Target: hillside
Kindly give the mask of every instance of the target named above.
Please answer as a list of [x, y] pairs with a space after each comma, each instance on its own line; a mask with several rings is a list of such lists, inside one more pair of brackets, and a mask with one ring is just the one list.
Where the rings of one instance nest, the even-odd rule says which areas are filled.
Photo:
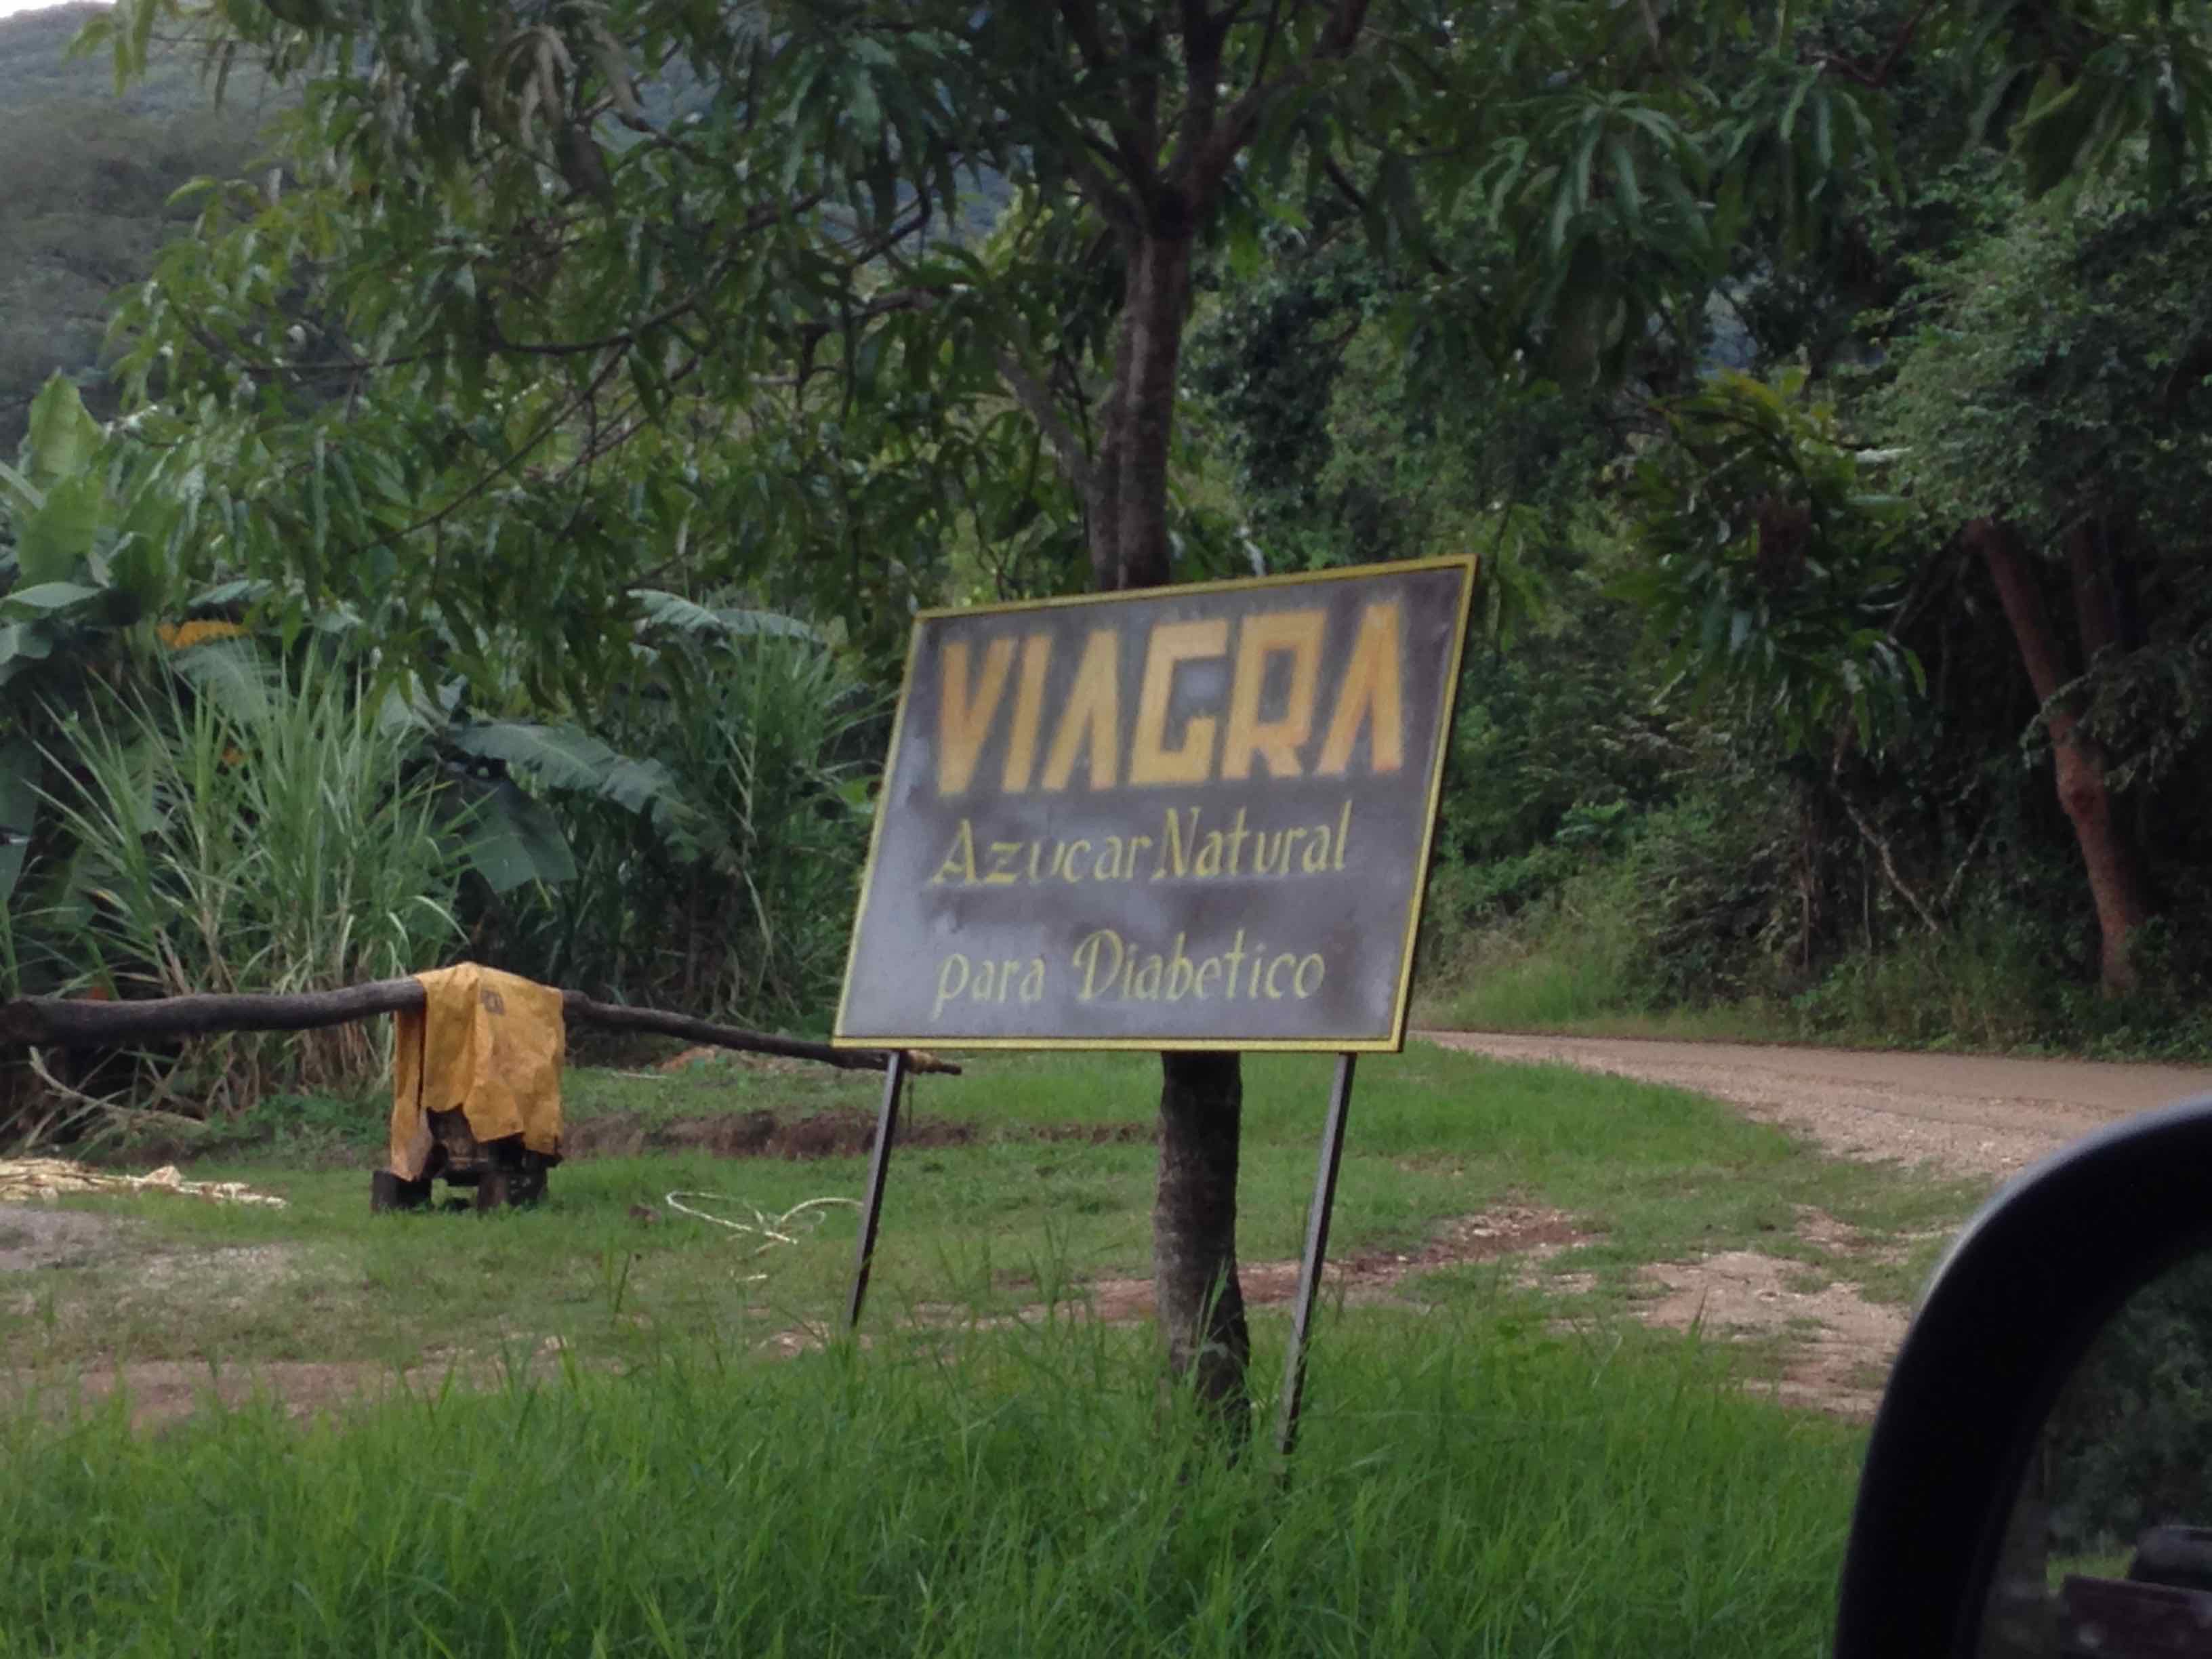
[[190, 52], [173, 50], [119, 99], [106, 58], [69, 59], [66, 48], [94, 8], [79, 4], [0, 18], [0, 152], [9, 162], [0, 176], [0, 458], [13, 457], [31, 395], [56, 368], [81, 379], [95, 409], [105, 414], [112, 396], [99, 381], [99, 361], [115, 290], [144, 276], [160, 244], [191, 224], [191, 209], [168, 205], [172, 192], [195, 175], [236, 171], [250, 158], [266, 100], [258, 84], [234, 78], [218, 110]]

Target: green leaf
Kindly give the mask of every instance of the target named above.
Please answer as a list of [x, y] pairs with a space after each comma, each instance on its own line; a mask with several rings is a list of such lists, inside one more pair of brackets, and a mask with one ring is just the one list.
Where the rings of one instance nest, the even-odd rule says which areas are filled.
[[27, 856], [29, 843], [27, 836], [18, 836], [0, 827], [0, 903], [9, 899], [18, 882]]
[[1547, 244], [1550, 252], [1555, 255], [1562, 250], [1565, 242], [1567, 230], [1574, 214], [1576, 204], [1567, 179], [1563, 176], [1559, 182], [1547, 229]]
[[1820, 70], [1816, 70], [1802, 79], [1784, 107], [1778, 129], [1780, 138], [1786, 143], [1792, 137], [1796, 119], [1802, 107], [1815, 85]]
[[103, 598], [104, 589], [67, 581], [51, 580], [15, 589], [0, 599], [0, 611], [20, 611], [46, 616]]
[[57, 370], [31, 404], [27, 439], [31, 460], [29, 471], [32, 480], [41, 484], [81, 473], [89, 464], [102, 439], [101, 428], [85, 410], [76, 386]]
[[629, 590], [629, 597], [637, 601], [648, 625], [665, 627], [696, 634], [711, 634], [723, 632], [725, 624], [714, 611], [682, 596], [656, 589], [635, 588]]
[[44, 495], [22, 473], [3, 463], [0, 463], [0, 485], [3, 485], [12, 493], [15, 503], [21, 510], [34, 511], [43, 503]]
[[0, 745], [0, 902], [4, 902], [15, 889], [27, 855], [30, 837], [36, 826], [43, 766], [37, 747], [27, 738], [17, 738]]
[[258, 723], [269, 718], [276, 678], [270, 662], [250, 641], [241, 639], [211, 640], [170, 659], [172, 672], [232, 718], [245, 723]]
[[778, 612], [738, 608], [718, 609], [715, 614], [732, 635], [799, 639], [818, 644], [828, 643], [823, 634], [805, 622]]
[[27, 661], [44, 660], [51, 656], [54, 643], [51, 636], [36, 623], [0, 623], [0, 668], [8, 668]]
[[1610, 159], [1624, 222], [1633, 230], [1640, 222], [1643, 199], [1632, 149], [1625, 139], [1617, 137], [1610, 143]]
[[63, 582], [73, 574], [76, 562], [89, 556], [106, 507], [105, 489], [97, 476], [82, 471], [58, 479], [48, 489], [43, 506], [18, 521], [17, 552], [23, 577], [31, 583]]
[[683, 804], [673, 778], [658, 761], [637, 761], [620, 756], [600, 739], [577, 728], [514, 721], [496, 721], [458, 727], [448, 734], [447, 742], [462, 752], [497, 760], [535, 775], [550, 787], [573, 790], [607, 799], [636, 812], [657, 814], [678, 810]]
[[243, 602], [257, 602], [271, 592], [271, 585], [264, 580], [240, 579], [219, 584], [192, 597], [187, 603], [190, 609], [223, 607]]
[[549, 808], [504, 779], [477, 802], [462, 854], [495, 893], [502, 894], [533, 882], [554, 884], [573, 880], [578, 871], [558, 819]]
[[823, 644], [823, 635], [810, 624], [781, 613], [743, 608], [711, 608], [674, 593], [651, 588], [629, 589], [629, 597], [637, 601], [647, 625], [667, 628], [697, 635], [714, 635], [788, 637]]

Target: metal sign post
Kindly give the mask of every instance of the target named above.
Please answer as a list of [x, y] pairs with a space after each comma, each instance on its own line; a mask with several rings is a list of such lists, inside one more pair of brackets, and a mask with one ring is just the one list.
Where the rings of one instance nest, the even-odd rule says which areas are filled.
[[1286, 1363], [1277, 1441], [1279, 1454], [1287, 1458], [1294, 1449], [1305, 1382], [1306, 1350], [1313, 1311], [1324, 1266], [1357, 1055], [1352, 1052], [1340, 1054], [1322, 1140], [1316, 1184], [1310, 1205]]
[[849, 1299], [847, 1325], [848, 1331], [857, 1328], [870, 1277], [872, 1255], [878, 1235], [889, 1160], [898, 1120], [901, 1089], [907, 1079], [908, 1054], [905, 1049], [892, 1049], [888, 1057], [884, 1087], [871, 1162], [858, 1241], [854, 1274]]

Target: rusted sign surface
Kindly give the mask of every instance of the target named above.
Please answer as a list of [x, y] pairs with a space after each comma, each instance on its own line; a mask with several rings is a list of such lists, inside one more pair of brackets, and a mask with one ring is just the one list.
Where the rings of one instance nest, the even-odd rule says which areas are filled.
[[923, 613], [916, 621], [834, 1041], [874, 1047], [1395, 1048], [1401, 1044], [1412, 949], [1473, 581], [1473, 561], [1442, 560], [1034, 605]]

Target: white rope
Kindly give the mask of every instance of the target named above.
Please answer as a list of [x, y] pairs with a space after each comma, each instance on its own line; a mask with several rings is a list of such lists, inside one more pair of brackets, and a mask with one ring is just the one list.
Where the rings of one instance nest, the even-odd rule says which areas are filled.
[[[749, 1254], [755, 1258], [780, 1245], [793, 1245], [799, 1242], [790, 1230], [795, 1218], [804, 1218], [809, 1230], [817, 1226], [828, 1207], [840, 1206], [859, 1210], [860, 1201], [844, 1197], [819, 1197], [807, 1200], [774, 1217], [750, 1202], [731, 1194], [682, 1189], [665, 1194], [664, 1202], [675, 1212], [745, 1235], [758, 1237], [762, 1241]], [[742, 1205], [751, 1212], [753, 1218], [750, 1223], [715, 1215], [683, 1202], [684, 1198]], [[739, 1279], [744, 1283], [762, 1282], [769, 1275], [754, 1273]]]

